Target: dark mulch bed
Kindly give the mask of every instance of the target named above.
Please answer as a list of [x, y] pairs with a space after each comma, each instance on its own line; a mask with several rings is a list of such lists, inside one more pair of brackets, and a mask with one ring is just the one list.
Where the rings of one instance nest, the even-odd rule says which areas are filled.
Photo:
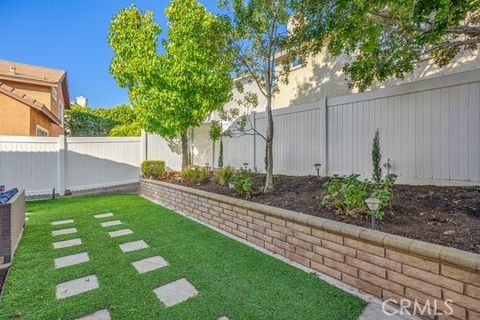
[[[476, 253], [480, 253], [480, 187], [452, 187], [395, 185], [392, 208], [386, 210], [384, 219], [377, 222], [376, 229], [381, 231]], [[257, 192], [248, 200], [330, 219], [370, 228], [371, 224], [370, 216], [352, 217], [336, 213], [321, 204], [322, 195], [324, 191], [323, 186], [328, 178], [318, 178], [314, 176], [301, 177], [293, 176], [276, 176], [274, 180], [275, 186], [275, 191], [268, 194]], [[229, 188], [213, 184], [210, 179], [207, 183], [193, 187], [203, 190], [235, 197], [240, 197], [232, 192]], [[257, 173], [254, 177], [254, 190], [261, 190], [264, 180], [264, 176]]]

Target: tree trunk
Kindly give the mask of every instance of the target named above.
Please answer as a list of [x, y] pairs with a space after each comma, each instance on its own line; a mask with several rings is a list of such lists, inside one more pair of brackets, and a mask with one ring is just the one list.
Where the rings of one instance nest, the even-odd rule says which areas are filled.
[[273, 145], [274, 127], [272, 109], [272, 98], [270, 94], [267, 98], [267, 104], [266, 108], [267, 116], [267, 121], [266, 144], [266, 179], [264, 188], [264, 192], [267, 193], [274, 189], [273, 180]]
[[181, 134], [182, 152], [182, 169], [186, 169], [188, 167], [189, 163], [189, 155], [188, 140], [188, 136], [187, 131], [186, 131]]

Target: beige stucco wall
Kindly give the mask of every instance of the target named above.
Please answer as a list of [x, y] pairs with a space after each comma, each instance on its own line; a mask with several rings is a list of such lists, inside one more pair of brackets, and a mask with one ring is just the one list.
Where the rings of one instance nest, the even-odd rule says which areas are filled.
[[10, 81], [6, 81], [2, 80], [4, 83], [13, 87], [17, 90], [24, 93], [30, 97], [34, 98], [43, 104], [52, 111], [52, 106], [51, 87], [47, 86], [43, 86], [27, 83], [16, 82]]
[[30, 108], [24, 104], [10, 97], [0, 93], [0, 135], [15, 135], [26, 136], [30, 135]]
[[[308, 59], [306, 65], [292, 70], [289, 76], [288, 84], [282, 83], [279, 86], [279, 91], [276, 95], [273, 102], [273, 108], [277, 109], [294, 106], [320, 100], [323, 95], [329, 98], [353, 94], [359, 91], [349, 89], [342, 69], [348, 58], [344, 56], [334, 58], [324, 52]], [[373, 89], [392, 86], [404, 83], [466, 71], [480, 69], [480, 54], [477, 50], [458, 57], [452, 61], [449, 65], [441, 68], [430, 63], [423, 63], [416, 68], [415, 72], [407, 75], [403, 80], [395, 79], [389, 80], [382, 84], [373, 86]], [[260, 112], [265, 110], [265, 99], [258, 89], [254, 82], [244, 87], [245, 91], [256, 93], [259, 98], [259, 105], [256, 111]], [[227, 104], [227, 109], [238, 105], [234, 102], [241, 98], [242, 94], [234, 90], [232, 101]]]

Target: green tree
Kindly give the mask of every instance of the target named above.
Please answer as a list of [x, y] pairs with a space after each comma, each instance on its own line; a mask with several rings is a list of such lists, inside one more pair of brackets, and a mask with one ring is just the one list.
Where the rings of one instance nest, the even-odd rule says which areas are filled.
[[[66, 132], [72, 136], [106, 136], [110, 135], [119, 136], [140, 136], [140, 128], [136, 120], [136, 117], [132, 108], [128, 106], [122, 105], [111, 108], [97, 108], [95, 109], [72, 104], [71, 109], [65, 111], [65, 122]], [[128, 130], [125, 129], [124, 126], [128, 126]]]
[[304, 54], [318, 53], [328, 41], [329, 52], [336, 56], [344, 54], [352, 58], [343, 68], [348, 77], [349, 85], [363, 91], [376, 82], [382, 82], [391, 77], [403, 78], [405, 74], [412, 72], [420, 62], [431, 59], [439, 66], [445, 66], [459, 53], [476, 49], [480, 40], [480, 1], [476, 0], [455, 1], [451, 0], [407, 0], [403, 1], [391, 0], [316, 0], [312, 1], [292, 0], [295, 11], [295, 17], [292, 21], [294, 33], [291, 44]]
[[377, 129], [374, 136], [372, 146], [372, 151], [371, 153], [373, 170], [372, 171], [372, 177], [374, 182], [379, 184], [382, 180], [381, 154], [380, 145], [380, 133], [379, 129]]
[[[290, 68], [289, 60], [293, 59], [288, 50], [282, 46], [287, 38], [286, 26], [289, 20], [289, 1], [285, 0], [266, 1], [262, 0], [225, 0], [222, 6], [233, 11], [228, 16], [233, 29], [232, 36], [232, 41], [235, 47], [237, 56], [236, 67], [237, 76], [242, 78], [242, 82], [237, 80], [236, 84], [241, 92], [243, 91], [242, 83], [255, 83], [261, 93], [266, 98], [267, 129], [264, 135], [257, 132], [266, 142], [265, 158], [267, 174], [264, 189], [265, 193], [273, 190], [273, 152], [274, 124], [272, 112], [272, 102], [280, 81], [286, 81]], [[259, 98], [246, 93], [245, 104], [255, 107]], [[284, 60], [282, 65], [279, 64], [278, 55], [283, 54]]]
[[134, 6], [122, 10], [112, 21], [109, 34], [109, 42], [116, 53], [111, 66], [111, 72], [121, 87], [128, 87], [130, 99], [137, 112], [139, 122], [149, 132], [155, 132], [166, 138], [173, 138], [180, 135], [182, 143], [182, 167], [188, 166], [188, 129], [202, 124], [213, 111], [219, 110], [231, 97], [232, 80], [231, 76], [232, 66], [232, 57], [227, 38], [228, 25], [221, 19], [210, 13], [195, 0], [173, 0], [165, 12], [169, 21], [168, 40], [162, 41], [165, 54], [157, 54], [157, 38], [161, 29], [153, 20], [153, 14], [147, 11], [144, 15]]

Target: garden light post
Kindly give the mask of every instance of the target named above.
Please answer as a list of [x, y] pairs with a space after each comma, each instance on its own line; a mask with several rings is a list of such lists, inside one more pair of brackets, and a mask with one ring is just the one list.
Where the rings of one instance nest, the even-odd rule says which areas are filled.
[[317, 173], [317, 177], [320, 177], [319, 170], [320, 172], [321, 164], [319, 163], [318, 163], [314, 164], [314, 166], [315, 168]]
[[210, 163], [206, 162], [208, 163], [205, 163], [205, 166], [207, 170], [207, 172], [210, 172]]
[[377, 210], [381, 202], [377, 199], [372, 197], [367, 199], [366, 198], [365, 202], [370, 210], [371, 211], [372, 223], [372, 228], [375, 229], [375, 213]]
[[243, 164], [245, 171], [248, 169], [248, 163], [244, 162], [246, 163], [243, 163]]

